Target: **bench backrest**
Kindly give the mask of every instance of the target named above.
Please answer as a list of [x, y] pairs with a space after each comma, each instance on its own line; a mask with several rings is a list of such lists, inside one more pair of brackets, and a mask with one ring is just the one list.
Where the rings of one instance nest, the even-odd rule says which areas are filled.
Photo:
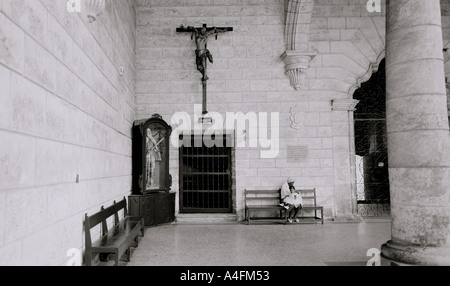
[[85, 227], [86, 243], [89, 247], [92, 242], [91, 237], [90, 230], [96, 226], [101, 223], [102, 225], [102, 236], [108, 233], [108, 229], [107, 220], [112, 216], [114, 216], [114, 225], [119, 224], [119, 213], [123, 208], [123, 216], [127, 216], [127, 204], [125, 196], [124, 199], [118, 202], [114, 201], [113, 205], [107, 208], [106, 209], [102, 206], [100, 211], [90, 216], [86, 212], [85, 217]]
[[281, 199], [281, 194], [279, 190], [244, 190], [245, 194], [245, 204], [248, 205], [275, 205], [280, 203]]
[[[281, 200], [281, 193], [280, 189], [276, 190], [244, 190], [245, 196], [245, 204], [248, 205], [256, 204], [259, 205], [272, 205], [279, 204]], [[315, 188], [311, 189], [303, 189], [297, 190], [301, 194], [303, 201], [303, 206], [316, 206], [316, 189]]]
[[300, 193], [302, 197], [303, 201], [303, 206], [312, 206], [316, 207], [317, 206], [316, 193], [316, 189], [314, 188], [312, 189], [302, 189], [298, 190]]

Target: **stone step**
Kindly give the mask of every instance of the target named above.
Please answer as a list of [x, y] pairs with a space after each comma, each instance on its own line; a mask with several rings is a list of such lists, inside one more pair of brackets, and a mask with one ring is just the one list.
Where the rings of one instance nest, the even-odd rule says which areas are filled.
[[238, 216], [235, 214], [177, 214], [176, 218], [175, 223], [180, 224], [234, 224], [238, 223]]

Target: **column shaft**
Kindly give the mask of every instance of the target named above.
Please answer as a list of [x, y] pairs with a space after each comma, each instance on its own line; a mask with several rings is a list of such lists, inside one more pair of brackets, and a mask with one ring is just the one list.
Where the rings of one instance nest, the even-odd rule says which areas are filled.
[[392, 223], [392, 240], [382, 246], [382, 252], [385, 257], [405, 263], [428, 265], [450, 265], [450, 138], [447, 109], [440, 6], [440, 0], [387, 0], [387, 44], [386, 55], [387, 95], [387, 124]]

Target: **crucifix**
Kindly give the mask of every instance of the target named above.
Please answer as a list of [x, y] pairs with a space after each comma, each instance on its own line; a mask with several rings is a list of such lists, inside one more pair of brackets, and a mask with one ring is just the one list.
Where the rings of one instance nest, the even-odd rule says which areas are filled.
[[196, 58], [197, 70], [202, 73], [203, 99], [203, 114], [207, 114], [207, 82], [209, 78], [207, 74], [207, 63], [208, 59], [213, 64], [213, 57], [207, 47], [208, 36], [215, 35], [216, 41], [219, 33], [233, 31], [232, 27], [221, 28], [215, 27], [208, 27], [204, 23], [202, 28], [197, 28], [190, 26], [184, 27], [186, 26], [180, 25], [182, 26], [175, 31], [180, 32], [191, 32], [191, 40], [193, 40], [195, 36], [196, 50]]

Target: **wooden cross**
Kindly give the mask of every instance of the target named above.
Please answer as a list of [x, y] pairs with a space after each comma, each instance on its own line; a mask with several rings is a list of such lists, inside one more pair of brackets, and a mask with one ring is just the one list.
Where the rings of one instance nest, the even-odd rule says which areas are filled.
[[214, 35], [217, 41], [218, 34], [224, 32], [233, 31], [233, 27], [207, 27], [207, 24], [203, 24], [203, 27], [197, 28], [190, 26], [182, 26], [175, 31], [180, 32], [190, 32], [192, 41], [195, 36], [196, 48], [196, 58], [197, 70], [201, 72], [203, 76], [202, 78], [203, 94], [203, 114], [207, 114], [207, 81], [210, 79], [207, 75], [207, 63], [208, 59], [213, 64], [213, 57], [208, 49], [207, 45], [208, 37]]

